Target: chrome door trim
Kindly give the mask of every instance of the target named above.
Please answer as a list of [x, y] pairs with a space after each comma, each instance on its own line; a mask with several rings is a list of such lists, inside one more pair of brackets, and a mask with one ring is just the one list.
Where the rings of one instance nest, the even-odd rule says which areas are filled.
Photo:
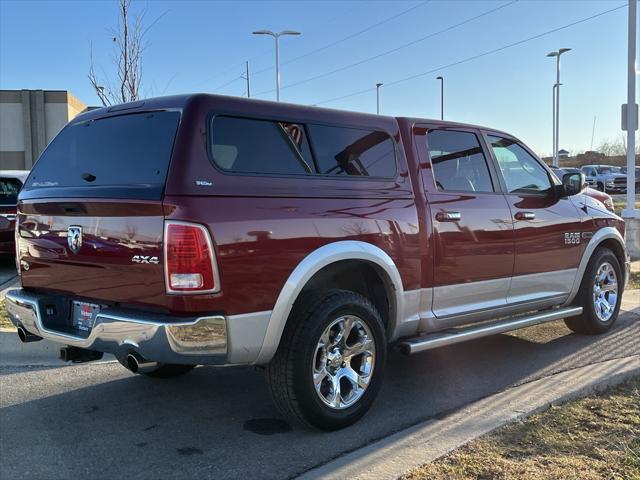
[[436, 317], [440, 318], [463, 314], [469, 312], [504, 306], [507, 304], [505, 292], [508, 292], [511, 281], [511, 277], [505, 277], [501, 278], [460, 284], [438, 286], [433, 289], [433, 312]]
[[[577, 268], [514, 276], [511, 281], [510, 289], [507, 295], [507, 304], [512, 304], [538, 300], [542, 298], [565, 296], [569, 294], [572, 286], [577, 274]], [[540, 289], [541, 284], [544, 288]]]
[[473, 311], [451, 316], [438, 318], [433, 314], [421, 316], [420, 323], [418, 329], [418, 333], [427, 333], [441, 330], [485, 321], [495, 319], [546, 309], [560, 305], [565, 301], [566, 296], [560, 296], [558, 297], [551, 297], [538, 300], [506, 305], [499, 307], [491, 307], [481, 310]]

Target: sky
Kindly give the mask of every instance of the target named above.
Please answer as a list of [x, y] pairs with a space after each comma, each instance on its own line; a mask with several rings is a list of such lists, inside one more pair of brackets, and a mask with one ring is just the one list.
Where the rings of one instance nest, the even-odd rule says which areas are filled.
[[[545, 157], [552, 152], [552, 89], [556, 73], [555, 59], [545, 57], [548, 52], [563, 47], [573, 49], [562, 56], [560, 147], [573, 152], [590, 150], [595, 117], [594, 146], [621, 137], [620, 105], [626, 102], [627, 44], [627, 9], [625, 1], [480, 0], [384, 1], [204, 1], [134, 0], [133, 13], [144, 15], [147, 31], [143, 65], [143, 92], [146, 97], [195, 92], [245, 96], [244, 61], [249, 60], [252, 98], [275, 99], [274, 42], [271, 37], [250, 35], [254, 29], [299, 30], [302, 36], [280, 38], [281, 101], [376, 113], [376, 83], [380, 81], [380, 110], [385, 115], [440, 118], [440, 74], [444, 77], [444, 116], [448, 120], [478, 124], [509, 131]], [[118, 26], [117, 2], [110, 0], [60, 1], [0, 0], [0, 89], [65, 89], [90, 106], [100, 104], [87, 78], [91, 47], [98, 75], [113, 77], [113, 30]], [[581, 21], [612, 9], [603, 15]]]

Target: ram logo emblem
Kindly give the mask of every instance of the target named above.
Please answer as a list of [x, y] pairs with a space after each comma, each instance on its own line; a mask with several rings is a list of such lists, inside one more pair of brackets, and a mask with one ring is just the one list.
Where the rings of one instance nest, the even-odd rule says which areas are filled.
[[69, 249], [72, 253], [77, 254], [82, 246], [82, 226], [69, 226], [67, 234], [67, 242]]

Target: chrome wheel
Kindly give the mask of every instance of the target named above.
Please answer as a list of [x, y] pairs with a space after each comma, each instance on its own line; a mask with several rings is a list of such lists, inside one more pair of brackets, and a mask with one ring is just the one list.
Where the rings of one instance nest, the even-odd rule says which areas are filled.
[[593, 289], [593, 304], [596, 315], [600, 321], [607, 322], [612, 316], [615, 310], [618, 298], [618, 286], [616, 273], [612, 265], [607, 262], [603, 262], [599, 267], [596, 274]]
[[324, 331], [317, 344], [312, 367], [313, 380], [316, 393], [324, 404], [334, 409], [345, 409], [356, 403], [363, 395], [370, 383], [375, 365], [375, 343], [371, 330], [361, 318], [351, 315], [345, 315], [332, 322]]

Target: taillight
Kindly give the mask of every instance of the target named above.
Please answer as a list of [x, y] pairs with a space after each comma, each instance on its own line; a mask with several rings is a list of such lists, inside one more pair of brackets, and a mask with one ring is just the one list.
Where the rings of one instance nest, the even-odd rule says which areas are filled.
[[220, 290], [219, 279], [216, 265], [215, 254], [210, 236], [206, 228], [201, 225], [182, 222], [165, 222], [164, 254], [165, 258], [165, 276], [167, 293], [212, 293]]

